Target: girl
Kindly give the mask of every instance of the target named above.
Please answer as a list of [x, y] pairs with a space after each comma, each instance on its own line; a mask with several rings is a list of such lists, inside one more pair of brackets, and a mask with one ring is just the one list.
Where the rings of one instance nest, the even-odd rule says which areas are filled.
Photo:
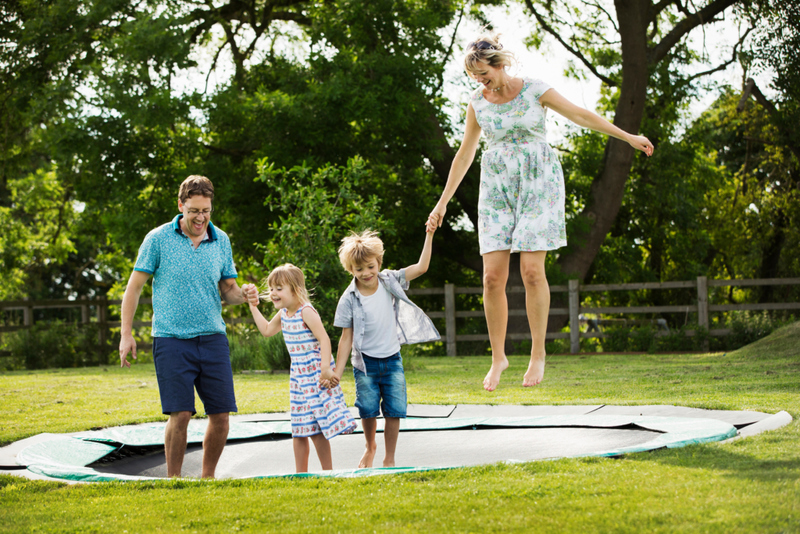
[[339, 434], [351, 432], [357, 427], [345, 404], [342, 389], [338, 386], [328, 389], [320, 388], [320, 381], [327, 383], [335, 374], [332, 368], [331, 343], [318, 314], [310, 303], [302, 271], [294, 265], [287, 263], [273, 270], [267, 278], [268, 294], [276, 309], [281, 310], [269, 322], [257, 308], [258, 299], [250, 300], [249, 307], [256, 324], [263, 335], [269, 337], [282, 331], [291, 359], [290, 384], [290, 407], [294, 453], [297, 473], [308, 472], [309, 447], [308, 438], [313, 442], [323, 470], [332, 470], [331, 448], [328, 440]]

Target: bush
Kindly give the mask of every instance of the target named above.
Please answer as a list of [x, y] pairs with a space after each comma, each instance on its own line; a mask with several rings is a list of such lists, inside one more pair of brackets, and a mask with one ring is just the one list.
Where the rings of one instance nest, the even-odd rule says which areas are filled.
[[[570, 343], [568, 339], [555, 339], [545, 343], [545, 350], [546, 354], [565, 354], [570, 353]], [[526, 353], [529, 354], [530, 350]]]
[[731, 332], [726, 338], [726, 350], [734, 350], [754, 342], [768, 335], [782, 326], [792, 321], [781, 320], [771, 317], [766, 311], [759, 313], [755, 313], [747, 311], [733, 312], [730, 316], [728, 323]]
[[[683, 352], [700, 351], [704, 350], [705, 342], [709, 340], [709, 333], [707, 329], [694, 325], [687, 325], [678, 330], [673, 330], [656, 338], [656, 351], [665, 352]], [[687, 336], [687, 330], [694, 330], [694, 336]]]
[[268, 339], [257, 333], [249, 335], [235, 335], [229, 336], [230, 355], [232, 368], [235, 373], [244, 370], [288, 370], [291, 365], [291, 359], [281, 333], [269, 338]]
[[383, 215], [378, 196], [363, 197], [359, 189], [368, 184], [370, 176], [376, 171], [369, 168], [365, 160], [355, 156], [343, 166], [329, 165], [315, 169], [304, 164], [288, 169], [277, 169], [265, 158], [258, 161], [258, 181], [262, 181], [272, 190], [264, 205], [282, 214], [270, 228], [273, 235], [266, 244], [257, 246], [264, 252], [264, 265], [272, 268], [289, 261], [303, 271], [313, 304], [319, 313], [328, 333], [332, 338], [338, 334], [332, 323], [342, 290], [346, 288], [352, 278], [341, 266], [337, 251], [339, 240], [350, 231], [359, 232], [367, 228], [391, 234], [393, 224]]
[[11, 354], [9, 367], [16, 369], [37, 369], [79, 367], [108, 364], [112, 351], [110, 345], [102, 352], [98, 350], [99, 330], [96, 324], [82, 325], [57, 321], [37, 323], [28, 329], [18, 331], [9, 336], [6, 345]]
[[602, 339], [602, 345], [604, 352], [624, 352], [628, 351], [629, 340], [631, 333], [631, 328], [623, 326], [612, 326], [605, 330], [606, 337]]

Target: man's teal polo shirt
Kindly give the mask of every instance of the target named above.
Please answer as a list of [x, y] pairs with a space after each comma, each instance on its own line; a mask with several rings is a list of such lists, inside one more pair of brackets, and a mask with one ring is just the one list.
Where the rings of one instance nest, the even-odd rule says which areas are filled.
[[180, 229], [180, 220], [184, 216], [180, 214], [171, 221], [149, 232], [140, 246], [134, 270], [153, 275], [153, 312], [152, 337], [168, 337], [185, 339], [227, 332], [221, 314], [221, 300], [218, 283], [222, 280], [237, 277], [229, 238], [222, 230], [215, 228], [209, 221], [207, 238], [195, 249], [191, 241]]

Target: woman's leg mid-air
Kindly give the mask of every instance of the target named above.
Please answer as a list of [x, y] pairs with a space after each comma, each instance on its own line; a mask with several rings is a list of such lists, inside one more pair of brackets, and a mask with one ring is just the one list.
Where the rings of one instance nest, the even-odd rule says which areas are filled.
[[483, 297], [485, 313], [492, 352], [492, 365], [483, 382], [485, 390], [494, 391], [499, 383], [501, 374], [508, 366], [508, 361], [505, 354], [505, 341], [508, 318], [508, 303], [506, 295], [506, 286], [509, 274], [510, 250], [489, 252], [483, 255], [484, 270], [483, 275]]
[[550, 303], [550, 293], [545, 271], [545, 263], [546, 251], [537, 251], [535, 252], [521, 252], [520, 262], [521, 274], [526, 291], [526, 308], [532, 340], [532, 346], [530, 362], [523, 379], [523, 386], [533, 386], [539, 384], [543, 377], [545, 365], [545, 343]]

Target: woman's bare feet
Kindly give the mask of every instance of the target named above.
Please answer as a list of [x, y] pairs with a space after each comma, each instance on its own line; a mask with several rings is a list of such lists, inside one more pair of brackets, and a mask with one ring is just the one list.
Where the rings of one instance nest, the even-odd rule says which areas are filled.
[[532, 355], [528, 368], [523, 378], [523, 386], [528, 387], [537, 385], [542, 382], [545, 366], [545, 353], [543, 352], [539, 355]]
[[508, 360], [504, 354], [501, 359], [495, 360], [493, 357], [493, 363], [483, 382], [484, 389], [491, 392], [495, 390], [499, 383], [502, 372], [508, 368]]

